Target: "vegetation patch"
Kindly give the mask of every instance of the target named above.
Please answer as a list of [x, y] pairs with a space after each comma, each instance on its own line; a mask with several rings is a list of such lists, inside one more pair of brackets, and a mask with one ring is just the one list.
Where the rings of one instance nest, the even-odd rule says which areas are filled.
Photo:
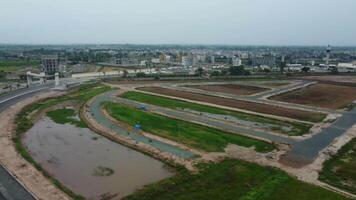
[[102, 93], [110, 90], [110, 87], [103, 86], [99, 86], [99, 88], [97, 84], [87, 84], [89, 85], [84, 85], [79, 88], [74, 90], [68, 95], [58, 97], [54, 98], [49, 98], [45, 100], [26, 106], [21, 112], [17, 114], [16, 121], [16, 134], [13, 139], [16, 149], [21, 155], [25, 159], [30, 163], [38, 170], [42, 172], [51, 182], [64, 192], [71, 197], [76, 200], [80, 200], [85, 199], [83, 196], [76, 194], [53, 177], [39, 164], [35, 161], [22, 143], [22, 138], [26, 131], [28, 131], [33, 125], [34, 119], [30, 117], [30, 114], [35, 113], [60, 103], [67, 101], [76, 101], [80, 105], [84, 104], [88, 100], [93, 97]]
[[223, 199], [228, 200], [232, 199], [249, 200], [274, 200], [278, 199], [289, 200], [299, 200], [303, 199], [308, 200], [344, 200], [348, 198], [332, 192], [300, 181], [287, 175], [287, 174], [279, 170], [237, 160], [227, 160], [220, 163], [212, 164], [199, 164], [198, 167], [200, 170], [198, 174], [193, 174], [185, 170], [181, 169], [177, 175], [154, 184], [149, 185], [131, 195], [124, 198], [124, 200], [192, 200], [200, 199], [199, 200]]
[[77, 127], [81, 128], [85, 128], [87, 127], [85, 123], [79, 119], [75, 118], [77, 117], [77, 113], [72, 109], [59, 109], [55, 110], [47, 112], [47, 116], [51, 118], [54, 122], [61, 124], [64, 124], [69, 123], [76, 126]]
[[101, 176], [105, 177], [106, 176], [110, 176], [114, 174], [114, 170], [110, 168], [101, 166], [97, 166], [99, 167], [95, 168], [92, 174], [94, 176]]
[[319, 177], [320, 180], [329, 184], [336, 187], [354, 194], [356, 194], [356, 137], [347, 144], [341, 148], [335, 156], [328, 160], [324, 163], [324, 167]]
[[144, 131], [166, 138], [182, 143], [189, 146], [211, 152], [222, 152], [229, 143], [247, 147], [255, 147], [256, 150], [260, 152], [268, 152], [274, 150], [275, 146], [269, 143], [249, 138], [235, 134], [221, 131], [216, 129], [200, 125], [155, 114], [143, 111], [130, 107], [115, 103], [105, 103], [105, 109], [117, 120], [125, 122], [132, 126], [139, 124]]
[[[308, 133], [312, 125], [303, 123], [282, 121], [264, 117], [245, 113], [232, 111], [204, 105], [177, 100], [143, 93], [130, 91], [123, 94], [120, 96], [123, 98], [150, 104], [173, 109], [189, 109], [194, 110], [200, 112], [210, 113], [214, 114], [231, 116], [236, 118], [236, 119], [264, 124], [268, 124], [273, 126], [273, 131], [280, 133], [285, 134], [292, 136], [297, 136], [302, 135]], [[291, 130], [286, 130], [281, 127], [291, 127]]]

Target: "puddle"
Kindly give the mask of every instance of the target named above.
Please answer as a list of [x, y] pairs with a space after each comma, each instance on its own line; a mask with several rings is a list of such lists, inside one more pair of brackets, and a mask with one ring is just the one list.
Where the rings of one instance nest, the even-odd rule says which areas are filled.
[[36, 123], [25, 135], [23, 142], [35, 160], [48, 172], [61, 182], [61, 183], [75, 192], [89, 199], [100, 199], [102, 195], [117, 194], [115, 200], [132, 193], [137, 189], [147, 184], [155, 182], [174, 175], [165, 164], [159, 161], [141, 153], [106, 139], [86, 128], [78, 128], [69, 124], [64, 125], [55, 123], [50, 119], [46, 117]]

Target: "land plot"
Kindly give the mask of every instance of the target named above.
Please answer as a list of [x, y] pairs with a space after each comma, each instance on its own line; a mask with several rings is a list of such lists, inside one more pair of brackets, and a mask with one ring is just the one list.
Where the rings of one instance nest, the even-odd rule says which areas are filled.
[[355, 100], [356, 100], [356, 87], [342, 86], [338, 85], [324, 84], [316, 84], [297, 90], [275, 96], [270, 98], [270, 99], [278, 101], [282, 101], [292, 103], [307, 105], [320, 107], [332, 109], [339, 109], [343, 108], [347, 106]]
[[254, 112], [267, 114], [285, 117], [301, 120], [313, 122], [320, 122], [325, 118], [325, 114], [311, 112], [287, 108], [264, 104], [247, 101], [238, 100], [207, 95], [200, 94], [191, 92], [180, 91], [176, 90], [163, 88], [159, 87], [141, 87], [143, 88], [138, 88], [139, 90], [171, 96], [186, 99], [203, 102], [224, 106], [246, 110], [249, 110]]
[[254, 94], [268, 90], [267, 88], [258, 87], [254, 86], [245, 85], [231, 84], [218, 84], [216, 85], [189, 85], [184, 87], [186, 87], [198, 89], [212, 92], [216, 92], [232, 94], [237, 95], [250, 95]]

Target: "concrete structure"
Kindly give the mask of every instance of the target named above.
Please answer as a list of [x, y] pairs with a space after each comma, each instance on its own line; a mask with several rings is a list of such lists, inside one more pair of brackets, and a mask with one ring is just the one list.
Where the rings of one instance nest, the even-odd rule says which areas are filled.
[[192, 59], [188, 56], [182, 56], [182, 65], [185, 66], [190, 66], [194, 63], [192, 63]]
[[39, 78], [40, 85], [41, 84], [45, 84], [46, 80], [46, 77], [45, 72], [41, 72], [40, 74], [36, 74], [29, 71], [26, 73], [27, 77], [27, 84], [28, 86], [32, 85], [33, 77], [38, 78]]
[[264, 65], [272, 67], [276, 65], [276, 60], [274, 56], [260, 56], [252, 58], [252, 66], [259, 66]]
[[56, 55], [47, 55], [42, 57], [42, 65], [41, 63], [42, 69], [40, 70], [46, 74], [54, 74], [55, 72], [59, 72], [59, 57]]
[[232, 60], [232, 65], [235, 66], [241, 66], [242, 64], [242, 60], [241, 59], [237, 57], [233, 57]]
[[330, 60], [331, 47], [329, 44], [326, 51], [326, 66], [328, 70], [330, 66], [329, 67], [330, 62], [329, 64]]

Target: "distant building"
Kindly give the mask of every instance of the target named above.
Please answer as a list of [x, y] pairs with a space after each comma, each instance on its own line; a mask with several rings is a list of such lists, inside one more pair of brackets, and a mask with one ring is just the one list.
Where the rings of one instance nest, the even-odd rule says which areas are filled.
[[190, 58], [192, 57], [186, 56], [182, 56], [182, 65], [185, 66], [191, 66], [193, 63], [192, 59]]
[[241, 59], [237, 57], [233, 57], [232, 60], [232, 65], [235, 66], [241, 66], [242, 64], [242, 60]]
[[59, 57], [56, 55], [47, 55], [42, 57], [42, 65], [41, 63], [42, 68], [41, 71], [46, 73], [47, 74], [54, 74], [55, 72], [59, 72]]
[[252, 65], [255, 66], [259, 66], [264, 65], [272, 67], [276, 65], [276, 60], [274, 56], [259, 56], [261, 57], [256, 57], [252, 58]]
[[153, 58], [152, 57], [151, 62], [156, 64], [160, 63], [160, 59], [158, 58]]

